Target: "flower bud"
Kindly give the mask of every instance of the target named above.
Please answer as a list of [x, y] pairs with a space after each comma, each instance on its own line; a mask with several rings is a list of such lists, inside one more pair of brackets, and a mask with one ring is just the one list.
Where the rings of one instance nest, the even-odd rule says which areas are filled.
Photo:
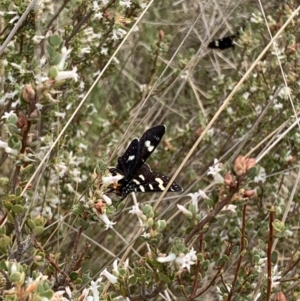
[[256, 194], [255, 190], [245, 190], [243, 194], [244, 197], [246, 198], [250, 198], [256, 196]]
[[35, 95], [36, 95], [35, 91], [30, 84], [26, 84], [24, 87], [22, 94], [22, 96], [25, 102], [30, 103], [34, 102], [35, 100]]
[[237, 176], [240, 176], [246, 174], [247, 171], [252, 168], [255, 167], [256, 163], [254, 158], [247, 158], [243, 156], [238, 156], [235, 161], [234, 164], [234, 171]]
[[297, 156], [291, 156], [288, 161], [288, 163], [292, 164], [296, 162], [297, 162]]
[[164, 36], [164, 31], [163, 30], [159, 30], [158, 37], [159, 35], [159, 40], [162, 41], [163, 40], [165, 35]]
[[23, 133], [27, 130], [28, 126], [28, 122], [27, 118], [24, 114], [20, 112], [18, 116], [18, 120], [16, 124], [19, 129], [21, 129], [22, 134]]
[[224, 177], [224, 184], [229, 187], [231, 188], [235, 188], [236, 187], [236, 183], [235, 179], [230, 173], [226, 173]]
[[240, 176], [246, 173], [246, 166], [245, 157], [243, 156], [238, 156], [235, 161], [234, 164], [234, 171], [236, 175]]
[[246, 161], [246, 169], [247, 171], [254, 167], [255, 167], [256, 163], [255, 159], [253, 158], [248, 158], [244, 161]]
[[148, 218], [147, 223], [148, 228], [152, 228], [152, 227], [154, 223], [154, 222], [153, 218]]
[[281, 292], [277, 292], [275, 295], [274, 301], [287, 301], [287, 300], [284, 294], [280, 291]]
[[99, 200], [94, 206], [96, 210], [99, 214], [103, 214], [105, 212], [106, 204], [107, 203], [105, 203], [101, 200]]
[[112, 284], [116, 284], [118, 282], [118, 278], [109, 272], [108, 272], [106, 268], [105, 270], [103, 270], [100, 274], [101, 277], [102, 275], [106, 277], [108, 281]]
[[166, 221], [164, 220], [158, 220], [155, 224], [155, 229], [160, 230], [158, 231], [162, 231], [166, 226]]
[[38, 110], [34, 109], [36, 110], [33, 110], [30, 114], [30, 118], [33, 119], [37, 119], [39, 115]]
[[50, 79], [54, 79], [58, 76], [58, 72], [59, 72], [57, 67], [55, 66], [51, 66], [49, 70], [49, 74], [48, 75]]

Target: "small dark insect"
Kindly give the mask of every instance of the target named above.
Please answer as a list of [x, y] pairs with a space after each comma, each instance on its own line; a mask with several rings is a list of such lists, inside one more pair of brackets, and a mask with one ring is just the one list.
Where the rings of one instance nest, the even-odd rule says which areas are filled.
[[239, 33], [237, 33], [237, 34], [229, 36], [219, 39], [213, 41], [208, 44], [208, 48], [212, 49], [216, 49], [223, 50], [229, 48], [233, 48], [235, 47], [235, 43], [234, 43], [239, 37]]
[[[124, 177], [111, 189], [118, 195], [123, 199], [132, 192], [150, 192], [163, 191], [171, 179], [163, 174], [158, 173], [150, 169], [149, 165], [145, 163], [159, 143], [165, 132], [166, 128], [164, 125], [158, 125], [148, 130], [142, 135], [141, 139], [135, 138], [133, 139], [126, 150], [123, 155], [119, 157], [117, 166], [109, 169], [110, 173], [114, 176], [120, 174]], [[175, 192], [183, 191], [182, 187], [177, 184], [178, 183], [173, 182], [168, 191]]]

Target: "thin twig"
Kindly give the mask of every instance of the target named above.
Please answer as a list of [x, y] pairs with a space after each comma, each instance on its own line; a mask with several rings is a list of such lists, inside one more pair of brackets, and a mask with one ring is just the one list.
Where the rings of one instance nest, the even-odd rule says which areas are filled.
[[236, 193], [237, 189], [234, 190], [234, 191], [223, 200], [217, 204], [213, 210], [202, 220], [198, 223], [198, 224], [189, 234], [186, 238], [185, 240], [185, 244], [188, 244], [192, 237], [201, 231], [205, 225], [211, 221], [226, 205], [230, 203], [231, 200], [235, 193]]
[[[213, 285], [215, 282], [218, 276], [220, 276], [222, 280], [222, 272], [224, 267], [226, 263], [226, 261], [224, 261], [217, 269], [217, 271], [210, 281], [201, 291], [196, 294], [198, 295], [193, 295], [193, 299], [197, 298], [205, 293], [209, 288], [213, 287]], [[229, 256], [232, 250], [233, 245], [230, 245], [226, 253], [227, 256]], [[226, 288], [226, 285], [223, 286]]]
[[247, 203], [243, 206], [242, 217], [242, 233], [240, 241], [240, 254], [237, 265], [234, 277], [229, 294], [228, 295], [227, 301], [229, 301], [232, 299], [235, 289], [237, 283], [238, 277], [240, 270], [243, 258], [244, 258], [244, 254], [243, 254], [245, 246], [245, 238], [246, 220], [246, 215]]
[[77, 250], [79, 242], [80, 237], [82, 232], [83, 232], [83, 227], [80, 227], [76, 234], [76, 236], [73, 247], [72, 260], [72, 261], [69, 267], [66, 271], [67, 275], [68, 274], [73, 271], [76, 265], [78, 259], [77, 258]]
[[[192, 294], [190, 295], [195, 296], [197, 288], [198, 288], [198, 278], [200, 267], [200, 262], [198, 259], [197, 262], [196, 269], [194, 274], [195, 276], [194, 275], [193, 287]], [[203, 244], [203, 232], [199, 237], [199, 244], [198, 253], [200, 253], [202, 252]]]
[[46, 30], [44, 34], [45, 36], [47, 32], [50, 28], [52, 24], [59, 15], [64, 8], [70, 1], [71, 0], [64, 0], [63, 4], [61, 6], [54, 15], [51, 19], [46, 27]]
[[184, 296], [185, 296], [186, 300], [189, 300], [189, 298], [184, 288], [185, 287], [181, 281], [181, 279], [178, 275], [177, 280], [179, 284], [182, 288], [181, 291]]
[[19, 219], [20, 219], [20, 215], [15, 215], [14, 218], [14, 226], [15, 234], [17, 245], [17, 250], [12, 254], [11, 258], [15, 259], [18, 261], [20, 261], [23, 255], [24, 251], [24, 246], [22, 242], [22, 237], [20, 224]]
[[38, 242], [36, 238], [35, 237], [34, 241], [36, 245], [37, 248], [44, 253], [47, 260], [56, 271], [65, 277], [65, 281], [66, 279], [69, 283], [69, 279], [70, 280], [68, 275], [62, 270], [59, 267], [55, 261], [53, 260], [52, 259], [43, 248], [41, 244]]
[[5, 49], [22, 24], [23, 22], [26, 18], [30, 12], [33, 8], [37, 1], [38, 0], [32, 0], [30, 4], [28, 6], [25, 11], [16, 24], [6, 39], [3, 44], [0, 48], [0, 58], [3, 53]]
[[267, 291], [266, 300], [269, 301], [271, 297], [272, 281], [272, 255], [273, 235], [274, 235], [273, 232], [274, 232], [273, 227], [274, 216], [274, 212], [273, 208], [271, 208], [269, 216], [269, 235], [267, 253], [267, 276], [268, 274], [267, 282]]

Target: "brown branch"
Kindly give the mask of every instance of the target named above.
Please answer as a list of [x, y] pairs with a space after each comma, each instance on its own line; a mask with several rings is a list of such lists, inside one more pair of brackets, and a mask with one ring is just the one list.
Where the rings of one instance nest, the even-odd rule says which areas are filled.
[[61, 270], [54, 260], [51, 259], [51, 258], [46, 252], [43, 248], [42, 245], [38, 242], [36, 238], [35, 237], [34, 241], [36, 245], [37, 248], [44, 253], [47, 260], [50, 265], [51, 263], [51, 267], [52, 265], [56, 271], [64, 276], [67, 281], [71, 280], [70, 279], [68, 275], [63, 271]]
[[267, 281], [267, 291], [266, 300], [269, 301], [271, 297], [272, 279], [272, 260], [271, 262], [272, 254], [273, 236], [273, 229], [274, 213], [273, 208], [271, 208], [269, 216], [269, 236], [267, 252], [267, 272], [268, 276]]
[[[206, 292], [215, 282], [215, 281], [220, 274], [222, 280], [222, 271], [226, 263], [225, 260], [218, 268], [216, 273], [206, 287], [201, 290], [201, 291], [196, 294], [198, 295], [193, 296], [193, 299], [197, 298]], [[231, 252], [233, 246], [231, 244], [226, 254], [227, 255], [229, 256]]]
[[0, 167], [1, 167], [8, 157], [8, 154], [7, 153], [3, 153], [2, 158], [0, 160]]
[[156, 70], [158, 58], [160, 54], [160, 51], [161, 45], [164, 39], [164, 32], [161, 30], [159, 30], [158, 35], [159, 40], [157, 41], [156, 46], [155, 56], [153, 62], [152, 69], [151, 67], [150, 74], [149, 85], [150, 85], [154, 76]]
[[76, 234], [76, 236], [73, 247], [72, 260], [72, 261], [69, 267], [66, 272], [68, 274], [73, 271], [77, 263], [77, 249], [80, 237], [83, 231], [83, 227], [80, 227]]
[[141, 294], [137, 295], [129, 296], [130, 301], [146, 301], [151, 299], [155, 297], [161, 292], [165, 289], [164, 286], [165, 285], [156, 285], [158, 286], [154, 286], [151, 290], [143, 290], [143, 292]]
[[15, 235], [17, 243], [17, 250], [10, 256], [12, 259], [16, 259], [18, 262], [22, 258], [24, 250], [24, 247], [22, 242], [22, 238], [21, 229], [19, 221], [20, 216], [19, 215], [15, 215], [14, 218], [14, 225]]
[[185, 244], [188, 244], [192, 237], [201, 231], [205, 225], [211, 221], [225, 206], [229, 204], [231, 200], [234, 195], [238, 190], [238, 186], [240, 185], [237, 185], [236, 189], [227, 196], [223, 201], [219, 202], [216, 206], [204, 219], [200, 221], [196, 227], [192, 230], [186, 238], [185, 240]]
[[82, 250], [81, 254], [78, 259], [75, 266], [74, 267], [74, 271], [75, 271], [80, 268], [81, 262], [82, 262], [87, 251], [91, 246], [90, 244], [86, 243], [86, 244], [83, 251]]
[[[298, 265], [300, 261], [300, 258], [298, 258], [294, 263], [290, 262], [289, 266], [286, 268], [282, 274], [282, 278], [283, 277], [289, 273], [295, 266], [296, 268], [297, 263]], [[297, 256], [295, 255], [299, 252], [299, 248], [300, 244], [299, 242], [298, 246], [293, 253], [291, 257], [293, 258]], [[283, 281], [282, 279], [281, 281]]]
[[78, 33], [85, 22], [93, 15], [94, 11], [92, 9], [91, 11], [87, 13], [87, 15], [83, 18], [82, 19], [73, 30], [71, 34], [67, 37], [66, 36], [65, 43], [68, 44], [74, 36]]
[[243, 207], [242, 216], [242, 233], [240, 241], [241, 250], [240, 248], [240, 254], [237, 265], [236, 270], [229, 294], [228, 295], [227, 301], [229, 301], [232, 299], [234, 291], [235, 291], [235, 286], [236, 286], [239, 273], [244, 255], [241, 253], [244, 251], [245, 245], [245, 238], [246, 220], [246, 213], [247, 205], [246, 203]]
[[179, 284], [182, 288], [181, 291], [187, 300], [189, 300], [189, 298], [185, 291], [184, 287], [185, 287], [181, 281], [181, 279], [178, 275], [177, 277], [177, 280]]
[[[193, 296], [195, 295], [198, 288], [198, 276], [200, 268], [200, 262], [201, 261], [197, 260], [196, 270], [194, 274], [193, 288], [192, 293], [191, 295]], [[198, 253], [200, 253], [202, 252], [203, 244], [203, 232], [199, 237], [199, 244]]]
[[[77, 25], [73, 30], [71, 34], [65, 39], [66, 44], [68, 44], [73, 37], [78, 33], [85, 22], [93, 15], [94, 11], [92, 9], [91, 11], [87, 13], [87, 14]], [[112, 0], [101, 10], [104, 12], [111, 6], [116, 2], [116, 0]]]

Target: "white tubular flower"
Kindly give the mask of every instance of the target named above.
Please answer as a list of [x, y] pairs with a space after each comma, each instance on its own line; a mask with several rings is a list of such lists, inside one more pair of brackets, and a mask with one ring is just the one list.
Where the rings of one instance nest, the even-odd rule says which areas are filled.
[[180, 266], [180, 269], [184, 269], [186, 268], [190, 273], [190, 269], [191, 265], [194, 265], [196, 260], [197, 260], [196, 253], [196, 251], [192, 248], [189, 253], [185, 254], [186, 255], [182, 254], [176, 258], [175, 263]]
[[120, 6], [123, 6], [127, 8], [130, 8], [131, 4], [132, 4], [130, 0], [123, 0], [122, 2], [122, 0], [119, 2]]
[[[113, 263], [113, 268], [112, 270], [114, 274], [115, 275], [119, 276], [120, 273], [119, 272], [118, 260], [116, 259]], [[127, 258], [123, 263], [123, 265], [122, 263], [123, 268], [127, 270], [129, 265], [129, 259]]]
[[79, 299], [84, 301], [87, 300], [88, 295], [89, 291], [87, 288], [84, 288]]
[[256, 301], [260, 298], [261, 294], [262, 293], [258, 293], [254, 298], [253, 301]]
[[96, 11], [100, 10], [100, 9], [99, 5], [97, 1], [93, 1], [93, 10]]
[[124, 269], [126, 269], [127, 271], [129, 264], [129, 258], [127, 258], [124, 263]]
[[258, 173], [254, 178], [254, 182], [256, 183], [260, 183], [258, 182], [264, 183], [266, 180], [266, 173], [264, 168], [263, 167], [259, 167], [258, 172]]
[[170, 253], [168, 256], [162, 257], [164, 256], [158, 257], [157, 256], [156, 260], [161, 263], [171, 262], [175, 260], [176, 259], [176, 255], [174, 253]]
[[216, 183], [222, 183], [224, 182], [224, 178], [221, 176], [219, 172], [223, 169], [220, 168], [220, 164], [218, 160], [215, 157], [213, 166], [210, 166], [208, 171], [207, 174], [208, 175], [212, 175]]
[[118, 260], [116, 260], [118, 259], [114, 260], [113, 265], [113, 269], [112, 270], [115, 274], [119, 275], [118, 268]]
[[68, 285], [65, 289], [65, 291], [69, 298], [72, 298], [72, 294], [71, 290], [69, 286]]
[[102, 197], [103, 201], [104, 200], [108, 207], [109, 206], [112, 204], [112, 200], [107, 196], [103, 194]]
[[91, 281], [91, 283], [90, 288], [89, 288], [93, 295], [93, 300], [100, 300], [99, 295], [98, 287], [99, 287], [98, 283], [98, 279], [97, 281]]
[[137, 204], [132, 206], [132, 209], [128, 212], [131, 214], [136, 214], [139, 220], [140, 224], [140, 226], [144, 226], [144, 222], [142, 222], [147, 220], [146, 214], [145, 216], [142, 211], [139, 209], [139, 205], [137, 202]]
[[65, 47], [63, 47], [61, 51], [61, 53], [62, 57], [60, 61], [57, 65], [58, 70], [64, 70], [64, 68], [65, 62], [70, 53], [71, 53], [72, 49], [68, 49]]
[[6, 153], [10, 155], [15, 156], [19, 153], [18, 152], [17, 150], [10, 147], [7, 147], [4, 149]]
[[71, 78], [72, 80], [73, 78], [76, 83], [79, 77], [79, 75], [77, 73], [77, 67], [74, 67], [73, 70], [65, 71], [58, 71], [58, 73], [55, 78], [56, 81], [60, 81]]
[[183, 206], [179, 204], [177, 204], [178, 209], [186, 216], [188, 217], [192, 217], [192, 212], [191, 212], [186, 208]]
[[125, 176], [119, 175], [115, 175], [117, 176], [112, 176], [102, 177], [102, 184], [109, 185], [109, 184], [113, 184], [117, 182], [123, 178]]
[[194, 265], [197, 259], [196, 255], [196, 251], [192, 248], [189, 253], [186, 254], [182, 253], [177, 256], [175, 255], [177, 254], [171, 253], [165, 257], [158, 257], [156, 260], [161, 263], [171, 262], [175, 262], [175, 263], [181, 270], [186, 269], [190, 272], [190, 269], [191, 265]]
[[110, 283], [115, 284], [117, 283], [117, 277], [107, 271], [107, 269], [106, 269], [102, 271], [100, 275], [103, 276], [101, 275], [105, 276]]
[[208, 197], [204, 191], [199, 189], [198, 192], [192, 193], [187, 194], [191, 197], [192, 204], [194, 205], [196, 213], [197, 212], [199, 211], [198, 206], [198, 198], [200, 197], [202, 199], [208, 199]]
[[47, 37], [40, 35], [35, 35], [32, 39], [35, 44], [38, 44]]
[[208, 197], [204, 191], [200, 189], [198, 191], [198, 196], [202, 198], [203, 199], [208, 199]]
[[[61, 291], [56, 291], [53, 295], [52, 299], [51, 300], [67, 301], [68, 301], [68, 299], [62, 296], [66, 293], [65, 292], [64, 290], [59, 290]], [[44, 300], [48, 300], [50, 299], [46, 299]]]
[[3, 119], [8, 119], [12, 116], [15, 116], [13, 117], [17, 120], [18, 119], [16, 115], [13, 111], [9, 111], [11, 112], [4, 112], [4, 115], [0, 118]]
[[136, 203], [138, 204], [132, 206], [132, 208], [129, 212], [129, 213], [134, 214], [135, 214], [139, 217], [140, 217], [144, 214], [143, 213], [139, 208], [139, 203]]
[[230, 204], [228, 205], [224, 207], [223, 207], [221, 211], [231, 211], [232, 213], [236, 213], [236, 210], [237, 206], [235, 205]]
[[4, 148], [4, 149], [8, 147], [8, 143], [1, 140], [0, 141], [0, 148]]
[[213, 166], [211, 166], [209, 167], [209, 171], [206, 173], [209, 175], [213, 175], [213, 176], [218, 173], [222, 170], [219, 166], [219, 163], [218, 158], [217, 160], [215, 157]]
[[100, 219], [104, 222], [105, 226], [105, 230], [106, 230], [113, 227], [114, 223], [115, 224], [117, 223], [115, 222], [110, 221], [105, 213], [104, 214], [100, 214], [98, 215]]

